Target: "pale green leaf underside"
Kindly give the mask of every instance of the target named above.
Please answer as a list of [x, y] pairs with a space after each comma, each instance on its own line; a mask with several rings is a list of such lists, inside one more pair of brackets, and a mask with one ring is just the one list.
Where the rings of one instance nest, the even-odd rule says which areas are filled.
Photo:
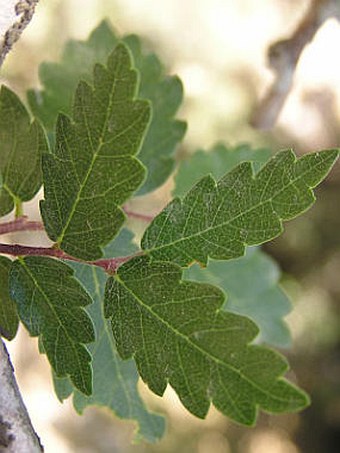
[[17, 305], [18, 313], [20, 318], [32, 336], [40, 336], [42, 347], [58, 377], [69, 376], [75, 386], [85, 394], [91, 394], [92, 388], [92, 378], [91, 357], [84, 344], [94, 341], [94, 328], [91, 320], [83, 308], [92, 302], [91, 298], [79, 283], [73, 276], [73, 270], [65, 264], [52, 258], [31, 256], [15, 261], [12, 266], [10, 273], [10, 293]]
[[[121, 39], [127, 44], [133, 55], [134, 63], [140, 74], [139, 96], [152, 102], [153, 115], [150, 126], [138, 157], [148, 169], [147, 177], [139, 193], [146, 193], [162, 184], [173, 170], [174, 162], [173, 154], [178, 143], [183, 138], [186, 128], [186, 123], [173, 118], [182, 101], [183, 95], [183, 88], [180, 80], [176, 77], [164, 75], [164, 71], [160, 62], [156, 55], [142, 53], [140, 39], [135, 36], [127, 36]], [[33, 90], [28, 91], [28, 98], [31, 109], [51, 134], [54, 130], [58, 111], [70, 115], [73, 94], [79, 80], [91, 81], [92, 73], [92, 67], [97, 63], [105, 63], [109, 54], [118, 43], [119, 39], [108, 23], [104, 21], [93, 31], [87, 41], [69, 41], [66, 46], [60, 63], [43, 63], [40, 67], [39, 74], [41, 82], [44, 87], [43, 91]]]
[[291, 347], [291, 339], [288, 327], [282, 318], [291, 311], [291, 305], [288, 298], [278, 284], [280, 273], [275, 262], [263, 252], [256, 248], [248, 249], [245, 256], [236, 260], [224, 261], [210, 260], [206, 268], [202, 269], [197, 264], [185, 270], [184, 274], [185, 278], [213, 284], [224, 290], [226, 294], [227, 300], [223, 308], [228, 311], [250, 317], [257, 325], [260, 331], [256, 341], [262, 343], [284, 348]]
[[[95, 302], [89, 307], [88, 312], [94, 322], [98, 333], [96, 341], [88, 347], [93, 358], [93, 390], [92, 395], [88, 397], [75, 390], [68, 380], [55, 379], [55, 386], [58, 396], [62, 400], [74, 392], [73, 402], [77, 411], [82, 413], [87, 406], [93, 405], [106, 407], [111, 410], [119, 417], [136, 421], [138, 425], [136, 440], [143, 438], [151, 443], [160, 439], [164, 433], [165, 425], [163, 417], [149, 412], [141, 399], [137, 388], [138, 374], [134, 362], [130, 360], [123, 360], [119, 357], [109, 322], [104, 318], [103, 309], [103, 301], [105, 282], [107, 277], [101, 269], [76, 263], [71, 266], [75, 269], [75, 275], [85, 287]], [[126, 230], [122, 230], [118, 237], [104, 250], [107, 257], [120, 256], [124, 253], [132, 253], [137, 249], [131, 242], [132, 234]]]
[[174, 262], [182, 266], [187, 266], [196, 261], [205, 265], [209, 257], [216, 259], [232, 259], [243, 255], [247, 245], [257, 245], [270, 240], [279, 235], [283, 229], [282, 222], [294, 218], [312, 205], [315, 199], [312, 190], [328, 173], [338, 156], [338, 150], [329, 150], [303, 156], [298, 161], [291, 149], [279, 153], [272, 158], [268, 162], [255, 176], [250, 162], [243, 162], [216, 183], [212, 176], [203, 177], [183, 199], [175, 198], [153, 221], [146, 231], [142, 239], [142, 248], [155, 259]]
[[24, 106], [16, 94], [4, 86], [1, 86], [0, 93], [0, 169], [1, 179], [0, 188], [0, 217], [12, 211], [17, 203], [31, 200], [39, 189], [42, 181], [41, 164], [41, 154], [48, 151], [47, 142], [43, 131], [40, 125], [35, 121], [31, 122], [29, 115]]
[[41, 204], [41, 211], [46, 230], [50, 238], [63, 250], [72, 255], [85, 260], [93, 260], [102, 256], [102, 248], [118, 233], [125, 219], [121, 206], [139, 187], [145, 177], [145, 168], [135, 157], [143, 140], [150, 116], [150, 107], [148, 102], [134, 99], [137, 83], [137, 73], [131, 67], [131, 59], [128, 49], [122, 44], [117, 46], [108, 59], [107, 67], [96, 65], [94, 71], [94, 88], [85, 82], [80, 82], [76, 91], [73, 112], [73, 120], [62, 114], [58, 117], [55, 150], [53, 154], [45, 155], [43, 159], [44, 187], [45, 200]]
[[216, 180], [220, 179], [225, 173], [230, 171], [237, 165], [245, 161], [251, 161], [256, 171], [271, 157], [271, 153], [269, 149], [263, 148], [252, 148], [250, 145], [242, 144], [235, 147], [230, 147], [222, 143], [218, 143], [210, 151], [199, 150], [181, 161], [180, 160], [179, 166], [174, 179], [175, 185], [172, 193], [175, 196], [182, 197], [202, 178], [208, 174], [211, 173]]
[[134, 357], [141, 377], [155, 393], [162, 395], [168, 383], [175, 389], [185, 407], [198, 417], [205, 417], [211, 401], [219, 411], [240, 423], [250, 425], [255, 422], [258, 408], [271, 412], [286, 412], [299, 410], [309, 402], [307, 396], [282, 377], [287, 370], [287, 364], [283, 357], [268, 348], [248, 344], [258, 333], [257, 327], [247, 318], [220, 310], [224, 300], [222, 291], [211, 285], [181, 280], [182, 271], [176, 264], [155, 261], [145, 256], [135, 258], [120, 267], [116, 276], [108, 279], [105, 294], [105, 316], [111, 320], [113, 332], [120, 355], [124, 358]]
[[9, 289], [9, 274], [12, 263], [13, 262], [4, 256], [0, 256], [0, 336], [2, 336], [9, 340], [11, 340], [15, 337], [18, 327], [19, 320], [15, 303], [10, 296]]

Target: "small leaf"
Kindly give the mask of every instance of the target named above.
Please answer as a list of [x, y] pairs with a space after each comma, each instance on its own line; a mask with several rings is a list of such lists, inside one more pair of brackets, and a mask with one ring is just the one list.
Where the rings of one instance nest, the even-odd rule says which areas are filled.
[[16, 301], [19, 317], [32, 336], [41, 336], [42, 349], [46, 354], [57, 376], [61, 377], [69, 376], [76, 387], [86, 395], [90, 395], [92, 391], [92, 378], [91, 357], [84, 344], [94, 341], [94, 328], [91, 320], [83, 308], [93, 302], [88, 294], [73, 276], [73, 270], [65, 264], [52, 258], [32, 256], [17, 260], [13, 263], [10, 273], [10, 291], [12, 298]]
[[183, 196], [203, 177], [210, 173], [217, 179], [221, 178], [225, 173], [230, 171], [236, 166], [242, 162], [247, 161], [251, 161], [256, 172], [271, 156], [270, 149], [262, 148], [253, 149], [248, 144], [242, 144], [235, 147], [228, 147], [222, 143], [218, 143], [209, 151], [198, 150], [187, 158], [180, 161], [179, 167], [175, 177], [175, 186], [173, 192], [173, 196]]
[[0, 335], [8, 340], [12, 340], [15, 336], [18, 328], [19, 320], [15, 303], [10, 296], [9, 291], [9, 274], [12, 263], [12, 261], [7, 258], [0, 256]]
[[338, 150], [329, 150], [307, 155], [297, 160], [293, 152], [289, 150], [278, 153], [272, 158], [255, 176], [250, 162], [243, 162], [216, 183], [211, 175], [200, 180], [197, 184], [182, 200], [175, 198], [153, 221], [147, 229], [142, 239], [142, 248], [151, 256], [158, 260], [172, 261], [182, 266], [187, 266], [196, 261], [206, 266], [208, 258], [228, 260], [242, 256], [247, 245], [257, 245], [270, 240], [282, 233], [283, 229], [282, 222], [293, 218], [308, 209], [314, 202], [315, 198], [311, 189], [320, 183], [328, 173], [338, 156]]
[[308, 397], [282, 377], [289, 367], [282, 356], [267, 348], [249, 344], [259, 332], [256, 325], [247, 318], [220, 310], [224, 300], [222, 291], [211, 285], [181, 280], [182, 272], [177, 264], [155, 261], [146, 256], [132, 259], [118, 269], [117, 275], [108, 279], [105, 294], [105, 316], [110, 319], [119, 354], [126, 359], [134, 356], [141, 377], [156, 394], [162, 395], [168, 383], [175, 389], [185, 407], [196, 416], [204, 418], [211, 402], [224, 414], [240, 423], [251, 425], [255, 422], [258, 407], [268, 412], [284, 412], [297, 411], [308, 404]]
[[291, 306], [289, 300], [278, 284], [280, 273], [276, 264], [272, 259], [259, 249], [248, 249], [244, 257], [229, 261], [220, 261], [210, 260], [205, 270], [196, 265], [185, 270], [184, 274], [185, 278], [213, 284], [223, 289], [227, 296], [227, 303], [223, 306], [225, 310], [249, 317], [256, 323], [260, 331], [256, 341], [276, 346], [286, 348], [291, 346], [291, 340], [288, 327], [282, 318], [290, 312]]
[[41, 154], [48, 151], [47, 142], [43, 131], [40, 125], [35, 121], [31, 122], [29, 115], [17, 95], [3, 85], [0, 90], [0, 205], [0, 217], [12, 211], [17, 204], [32, 199], [39, 189], [42, 181], [41, 166]]
[[[140, 74], [140, 82], [138, 96], [151, 101], [153, 113], [151, 123], [140, 151], [139, 158], [148, 169], [147, 179], [138, 193], [145, 193], [155, 189], [167, 179], [174, 167], [174, 152], [178, 144], [182, 139], [186, 130], [186, 123], [173, 118], [182, 102], [183, 94], [182, 84], [178, 77], [165, 75], [162, 64], [155, 54], [142, 52], [141, 42], [136, 35], [122, 37], [122, 41], [128, 46], [133, 55], [134, 63]], [[70, 115], [73, 93], [80, 79], [91, 83], [92, 66], [96, 63], [104, 63], [112, 50], [117, 44], [119, 39], [107, 21], [103, 21], [93, 32], [87, 41], [69, 41], [66, 46], [60, 63], [44, 63], [40, 66], [39, 75], [44, 91], [30, 90], [28, 94], [29, 103], [33, 112], [42, 122], [51, 134], [54, 130], [58, 111]]]
[[54, 154], [44, 156], [43, 163], [45, 200], [41, 204], [41, 212], [48, 236], [63, 250], [72, 255], [85, 260], [95, 260], [102, 256], [101, 246], [106, 245], [119, 231], [125, 219], [121, 206], [141, 184], [145, 175], [145, 168], [135, 157], [143, 139], [150, 117], [150, 107], [147, 101], [134, 100], [138, 74], [131, 68], [131, 58], [125, 45], [118, 45], [108, 60], [107, 67], [96, 65], [94, 71], [94, 89], [84, 81], [79, 83], [76, 93], [73, 111], [73, 121], [65, 115], [60, 114], [57, 125], [56, 144]]
[[[160, 439], [164, 433], [165, 425], [163, 417], [152, 413], [147, 410], [138, 392], [137, 386], [138, 376], [133, 360], [123, 361], [118, 354], [110, 326], [103, 313], [103, 302], [105, 284], [107, 277], [101, 269], [78, 263], [73, 263], [72, 266], [75, 270], [75, 275], [85, 287], [94, 300], [94, 304], [89, 307], [88, 311], [95, 324], [98, 337], [94, 343], [88, 347], [93, 357], [93, 394], [88, 397], [75, 390], [67, 379], [54, 379], [57, 394], [61, 401], [74, 392], [74, 405], [77, 411], [82, 413], [87, 406], [93, 405], [107, 407], [121, 418], [135, 420], [138, 424], [138, 429], [136, 440], [143, 438], [149, 442], [154, 442]], [[122, 249], [127, 253], [133, 253], [137, 248], [131, 243], [132, 235], [128, 230], [122, 230], [118, 237], [109, 245], [105, 248], [106, 256], [111, 257], [122, 255]]]

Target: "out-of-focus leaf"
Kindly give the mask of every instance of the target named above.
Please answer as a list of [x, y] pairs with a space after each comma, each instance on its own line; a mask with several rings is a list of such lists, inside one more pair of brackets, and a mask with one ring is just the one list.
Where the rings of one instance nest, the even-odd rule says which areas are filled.
[[228, 297], [224, 308], [229, 311], [250, 317], [256, 323], [260, 330], [257, 340], [261, 343], [286, 348], [291, 345], [290, 331], [282, 318], [290, 312], [291, 306], [289, 300], [278, 284], [280, 274], [277, 266], [273, 260], [263, 252], [258, 249], [248, 249], [244, 257], [229, 261], [209, 261], [207, 268], [203, 269], [196, 264], [185, 271], [185, 278], [213, 284], [223, 289]]
[[210, 173], [218, 180], [227, 172], [231, 171], [237, 165], [245, 161], [252, 161], [255, 172], [271, 157], [271, 153], [269, 149], [265, 148], [253, 148], [247, 144], [243, 144], [233, 147], [228, 147], [222, 143], [218, 143], [210, 151], [199, 150], [180, 162], [175, 178], [175, 186], [172, 195], [181, 197], [185, 195], [200, 179]]
[[[135, 65], [140, 75], [140, 80], [138, 96], [149, 100], [152, 104], [153, 116], [145, 139], [139, 154], [139, 159], [144, 163], [148, 170], [147, 178], [139, 193], [146, 193], [156, 188], [164, 182], [173, 170], [174, 164], [174, 151], [186, 132], [186, 123], [173, 118], [182, 102], [183, 94], [182, 82], [175, 76], [167, 76], [159, 59], [155, 54], [142, 52], [140, 39], [134, 35], [122, 37], [122, 41], [127, 44], [133, 55]], [[92, 68], [95, 63], [105, 63], [109, 54], [116, 45], [120, 39], [105, 20], [94, 30], [87, 41], [69, 41], [66, 46], [60, 63], [43, 63], [40, 67], [39, 75], [44, 90], [29, 90], [28, 99], [32, 110], [52, 135], [55, 127], [58, 112], [70, 114], [74, 91], [79, 81], [84, 80], [90, 83], [92, 76]]]
[[[164, 433], [165, 425], [164, 419], [160, 416], [148, 411], [140, 397], [137, 387], [138, 375], [133, 360], [123, 361], [118, 354], [110, 325], [103, 315], [103, 301], [105, 284], [107, 277], [101, 269], [82, 264], [75, 263], [71, 265], [75, 270], [76, 277], [80, 280], [94, 300], [94, 304], [89, 307], [88, 311], [95, 324], [98, 335], [96, 342], [89, 346], [93, 359], [93, 392], [91, 396], [87, 397], [76, 390], [68, 379], [54, 379], [55, 387], [59, 400], [67, 398], [73, 391], [74, 395], [73, 401], [76, 409], [81, 414], [86, 407], [93, 405], [106, 407], [112, 411], [121, 418], [134, 420], [138, 425], [136, 440], [144, 439], [150, 442], [154, 442], [160, 439]], [[132, 243], [132, 234], [126, 230], [122, 230], [118, 237], [104, 250], [107, 258], [132, 253], [137, 249]]]

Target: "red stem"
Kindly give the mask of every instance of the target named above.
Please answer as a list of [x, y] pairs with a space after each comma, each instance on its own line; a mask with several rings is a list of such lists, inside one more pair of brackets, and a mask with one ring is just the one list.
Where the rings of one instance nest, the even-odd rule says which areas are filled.
[[42, 223], [37, 221], [29, 221], [26, 216], [22, 216], [12, 221], [5, 223], [0, 224], [0, 235], [2, 235], [14, 232], [21, 231], [33, 231], [44, 230], [44, 227]]
[[111, 274], [115, 273], [120, 264], [121, 264], [140, 254], [140, 252], [134, 255], [123, 257], [119, 257], [107, 259], [103, 259], [95, 261], [85, 261], [71, 256], [59, 249], [53, 248], [39, 247], [35, 247], [25, 246], [17, 244], [6, 244], [0, 243], [0, 253], [15, 256], [49, 256], [72, 261], [81, 262], [87, 264], [98, 266], [102, 268], [107, 272]]
[[151, 222], [154, 218], [156, 216], [141, 214], [142, 213], [137, 213], [133, 211], [131, 211], [125, 207], [123, 207], [124, 212], [130, 217], [135, 218], [141, 220], [145, 222]]

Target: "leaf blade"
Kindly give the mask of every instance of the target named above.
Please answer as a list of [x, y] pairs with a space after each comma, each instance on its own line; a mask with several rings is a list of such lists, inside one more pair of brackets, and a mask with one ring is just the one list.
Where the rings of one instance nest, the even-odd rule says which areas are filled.
[[289, 329], [283, 318], [291, 311], [291, 303], [278, 284], [280, 273], [274, 261], [262, 251], [257, 249], [248, 249], [245, 256], [231, 261], [218, 261], [210, 260], [206, 269], [201, 269], [197, 264], [184, 271], [184, 278], [197, 281], [211, 283], [225, 291], [227, 298], [223, 308], [228, 311], [249, 317], [256, 323], [260, 330], [257, 340], [258, 342], [283, 348], [291, 347], [291, 339]]
[[90, 297], [80, 284], [73, 277], [73, 270], [65, 264], [52, 258], [31, 256], [17, 260], [13, 263], [10, 273], [10, 285], [11, 297], [16, 301], [19, 317], [32, 336], [40, 336], [43, 349], [58, 377], [69, 376], [76, 387], [85, 394], [91, 394], [92, 388], [92, 380], [91, 357], [84, 344], [94, 341], [95, 336], [93, 324], [83, 308], [92, 302]]
[[277, 153], [255, 176], [249, 161], [240, 164], [216, 183], [212, 176], [204, 177], [182, 200], [176, 198], [155, 218], [145, 232], [141, 243], [142, 249], [156, 259], [172, 261], [182, 266], [187, 266], [196, 261], [206, 266], [208, 257], [215, 259], [231, 259], [244, 255], [245, 245], [258, 245], [274, 238], [283, 231], [282, 222], [293, 218], [308, 209], [315, 200], [312, 190], [328, 173], [338, 156], [338, 150], [329, 150], [307, 155], [297, 160], [293, 152], [289, 150]]
[[241, 162], [251, 161], [257, 171], [271, 156], [270, 150], [265, 148], [253, 148], [247, 144], [243, 144], [233, 147], [226, 146], [222, 143], [217, 143], [209, 151], [198, 150], [188, 157], [180, 161], [178, 169], [175, 176], [175, 186], [172, 195], [182, 197], [203, 177], [210, 173], [214, 176], [215, 179], [220, 179], [225, 173], [230, 171]]
[[[122, 41], [128, 46], [133, 56], [134, 63], [140, 74], [140, 80], [138, 96], [149, 100], [152, 105], [153, 114], [149, 128], [139, 154], [139, 158], [148, 169], [147, 177], [138, 193], [147, 193], [164, 183], [174, 168], [174, 153], [186, 130], [186, 122], [173, 119], [183, 99], [183, 85], [177, 76], [166, 76], [162, 63], [154, 53], [145, 53], [142, 48], [140, 39], [134, 35], [122, 37]], [[92, 66], [96, 63], [104, 63], [113, 47], [115, 47], [120, 39], [107, 22], [103, 21], [91, 34], [87, 41], [69, 41], [66, 46], [60, 63], [43, 63], [40, 68], [39, 75], [41, 82], [45, 89], [38, 91], [29, 90], [28, 95], [28, 100], [32, 110], [52, 135], [58, 112], [61, 111], [66, 114], [71, 114], [72, 95], [79, 80], [90, 82]]]
[[9, 275], [12, 261], [7, 258], [3, 256], [0, 256], [0, 335], [8, 340], [12, 340], [15, 336], [19, 325], [19, 320], [15, 303], [11, 297], [9, 291]]
[[120, 205], [139, 187], [144, 178], [145, 171], [143, 166], [135, 156], [143, 139], [150, 117], [150, 109], [147, 101], [135, 100], [137, 76], [135, 71], [131, 69], [131, 58], [125, 45], [118, 45], [108, 59], [107, 69], [97, 64], [94, 71], [94, 86], [93, 90], [86, 82], [80, 82], [76, 92], [73, 114], [74, 122], [64, 115], [60, 115], [58, 121], [55, 154], [45, 155], [43, 162], [45, 197], [40, 206], [43, 220], [48, 234], [63, 251], [85, 260], [93, 260], [102, 257], [101, 247], [107, 244], [118, 232], [124, 221], [125, 217]]
[[[78, 391], [67, 381], [63, 380], [58, 382], [55, 386], [58, 396], [61, 400], [73, 393], [73, 403], [76, 410], [81, 413], [89, 406], [93, 405], [106, 407], [114, 413], [117, 417], [134, 420], [138, 426], [135, 440], [145, 439], [149, 442], [157, 442], [162, 436], [165, 429], [164, 419], [159, 415], [149, 411], [145, 406], [138, 392], [138, 374], [132, 360], [124, 361], [119, 357], [110, 327], [103, 314], [103, 296], [105, 284], [107, 277], [101, 269], [78, 263], [71, 265], [75, 270], [75, 275], [85, 287], [95, 302], [89, 307], [88, 311], [95, 324], [96, 330], [99, 334], [94, 344], [88, 346], [93, 358], [93, 391], [91, 396], [85, 396]], [[132, 243], [132, 234], [126, 230], [122, 230], [118, 237], [104, 250], [107, 257], [119, 256], [123, 253], [132, 253], [137, 249]]]
[[0, 194], [0, 216], [4, 215], [12, 211], [16, 204], [32, 199], [39, 189], [42, 183], [41, 162], [41, 157], [43, 153], [48, 151], [48, 145], [42, 128], [35, 120], [31, 121], [27, 111], [16, 94], [3, 85], [0, 90], [0, 171], [1, 175]]
[[105, 294], [105, 315], [111, 322], [119, 353], [124, 358], [134, 357], [140, 374], [154, 393], [162, 395], [168, 383], [175, 389], [186, 408], [198, 417], [205, 417], [211, 402], [226, 415], [241, 423], [250, 425], [255, 422], [258, 406], [269, 412], [296, 411], [308, 404], [308, 397], [281, 376], [287, 371], [287, 364], [284, 358], [270, 349], [248, 344], [259, 332], [254, 323], [247, 318], [220, 310], [224, 297], [219, 289], [210, 285], [181, 280], [181, 269], [175, 264], [155, 261], [146, 256], [133, 259], [119, 268], [116, 276], [108, 279]]

